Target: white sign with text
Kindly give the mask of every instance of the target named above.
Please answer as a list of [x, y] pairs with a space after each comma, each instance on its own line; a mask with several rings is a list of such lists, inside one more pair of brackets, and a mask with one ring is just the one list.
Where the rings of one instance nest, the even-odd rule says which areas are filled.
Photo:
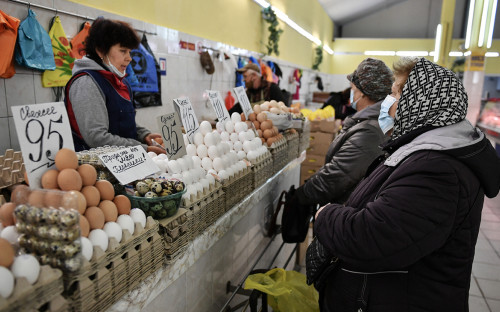
[[211, 90], [206, 90], [207, 94], [216, 114], [217, 118], [219, 122], [224, 122], [230, 120], [230, 116], [223, 99], [221, 95], [220, 96], [220, 92]]
[[182, 133], [181, 123], [176, 112], [157, 117], [157, 121], [163, 138], [164, 146], [167, 155], [169, 160], [173, 160], [177, 159], [186, 155], [186, 149], [183, 138]]
[[194, 143], [193, 137], [196, 132], [199, 128], [199, 124], [193, 109], [192, 105], [187, 97], [182, 98], [178, 98], [173, 100], [175, 104], [175, 108], [177, 112], [180, 117], [189, 141], [190, 143]]
[[249, 100], [245, 90], [243, 86], [238, 87], [234, 88], [233, 89], [238, 99], [243, 112], [245, 115], [248, 120], [248, 115], [253, 112], [252, 107]]

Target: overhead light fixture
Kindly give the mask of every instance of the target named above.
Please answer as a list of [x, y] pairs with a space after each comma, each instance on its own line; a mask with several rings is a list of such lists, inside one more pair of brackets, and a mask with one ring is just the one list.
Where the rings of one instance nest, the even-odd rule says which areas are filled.
[[438, 24], [436, 30], [435, 47], [434, 51], [435, 51], [433, 60], [435, 61], [433, 62], [438, 62], [439, 58], [439, 54], [441, 41], [442, 29], [442, 25], [440, 24]]
[[474, 14], [475, 0], [470, 0], [470, 4], [469, 9], [467, 27], [465, 43], [465, 47], [467, 50], [470, 46], [471, 33], [472, 29], [473, 16]]
[[500, 53], [498, 52], [486, 52], [485, 55], [487, 57], [499, 57], [500, 55]]
[[323, 48], [325, 51], [331, 55], [335, 54], [334, 53], [334, 52], [329, 46], [325, 45], [324, 44]]
[[365, 56], [366, 55], [377, 56], [392, 56], [396, 55], [396, 52], [394, 51], [364, 51]]
[[494, 0], [493, 2], [492, 13], [490, 19], [489, 31], [488, 35], [487, 48], [491, 48], [495, 22], [497, 6], [497, 0]]
[[458, 51], [450, 51], [449, 54], [449, 56], [456, 57], [460, 57], [464, 55], [462, 52]]
[[479, 35], [478, 42], [478, 47], [482, 47], [484, 43], [484, 39], [485, 35], [487, 18], [488, 10], [489, 0], [485, 0], [483, 4], [483, 8], [481, 20]]
[[254, 0], [255, 2], [261, 6], [261, 7], [266, 8], [270, 6], [270, 3], [266, 2], [268, 1], [262, 0]]
[[471, 51], [466, 51], [465, 53], [464, 51], [464, 56], [467, 56], [471, 55]]
[[427, 56], [430, 54], [426, 51], [396, 51], [396, 55], [399, 56]]

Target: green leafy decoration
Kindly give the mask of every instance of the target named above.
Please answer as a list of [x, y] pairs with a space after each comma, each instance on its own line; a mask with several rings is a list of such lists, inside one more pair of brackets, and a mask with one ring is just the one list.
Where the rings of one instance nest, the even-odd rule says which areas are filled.
[[270, 55], [274, 52], [279, 57], [278, 41], [279, 43], [280, 36], [283, 32], [283, 29], [278, 28], [279, 24], [276, 15], [270, 6], [262, 9], [262, 16], [265, 21], [269, 24], [268, 28], [269, 34], [268, 41], [266, 45], [267, 50], [267, 54]]
[[316, 55], [315, 58], [312, 68], [314, 70], [318, 70], [321, 63], [322, 63], [323, 57], [323, 46], [321, 45], [319, 45], [315, 50]]

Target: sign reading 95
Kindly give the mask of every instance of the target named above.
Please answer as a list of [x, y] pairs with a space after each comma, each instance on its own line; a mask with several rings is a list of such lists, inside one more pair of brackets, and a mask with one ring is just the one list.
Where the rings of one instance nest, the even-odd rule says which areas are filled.
[[199, 125], [192, 106], [188, 98], [179, 98], [173, 100], [176, 105], [176, 110], [180, 116], [181, 120], [190, 143], [194, 143], [193, 139], [195, 132], [199, 129]]
[[186, 155], [186, 149], [183, 138], [182, 133], [181, 124], [178, 117], [176, 113], [171, 113], [166, 115], [160, 116], [156, 119], [161, 130], [161, 134], [163, 138], [166, 154], [170, 160], [174, 160], [183, 156]]
[[41, 188], [40, 180], [43, 173], [54, 166], [55, 156], [58, 151], [62, 148], [66, 148], [74, 150], [74, 146], [68, 116], [63, 102], [57, 102], [53, 103], [49, 103], [15, 106], [11, 107], [14, 121], [29, 181], [32, 188]]

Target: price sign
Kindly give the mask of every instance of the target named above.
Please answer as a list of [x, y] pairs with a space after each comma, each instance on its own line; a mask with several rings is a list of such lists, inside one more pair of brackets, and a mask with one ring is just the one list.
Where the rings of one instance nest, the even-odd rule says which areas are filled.
[[45, 171], [54, 167], [56, 153], [62, 148], [66, 148], [74, 150], [74, 145], [67, 113], [63, 102], [50, 103], [16, 106], [11, 107], [14, 121], [23, 157], [24, 162], [31, 188], [41, 188], [41, 177]]
[[207, 90], [208, 95], [216, 114], [217, 118], [219, 122], [224, 122], [231, 119], [228, 111], [222, 98], [222, 97], [218, 91]]
[[248, 115], [253, 112], [252, 108], [245, 90], [243, 86], [238, 87], [234, 88], [233, 89], [238, 99], [241, 106], [242, 110], [248, 120]]
[[181, 116], [181, 120], [190, 143], [194, 143], [193, 137], [196, 132], [200, 128], [192, 106], [188, 98], [179, 98], [173, 100], [176, 105], [175, 106], [177, 113]]
[[166, 154], [170, 160], [174, 160], [183, 156], [186, 155], [186, 149], [182, 135], [181, 123], [179, 119], [177, 114], [175, 112], [173, 113], [157, 117], [157, 121], [163, 138]]
[[124, 185], [160, 171], [158, 167], [148, 155], [142, 146], [138, 145], [138, 146], [127, 147], [116, 151], [98, 155], [103, 163], [118, 180], [122, 184]]

